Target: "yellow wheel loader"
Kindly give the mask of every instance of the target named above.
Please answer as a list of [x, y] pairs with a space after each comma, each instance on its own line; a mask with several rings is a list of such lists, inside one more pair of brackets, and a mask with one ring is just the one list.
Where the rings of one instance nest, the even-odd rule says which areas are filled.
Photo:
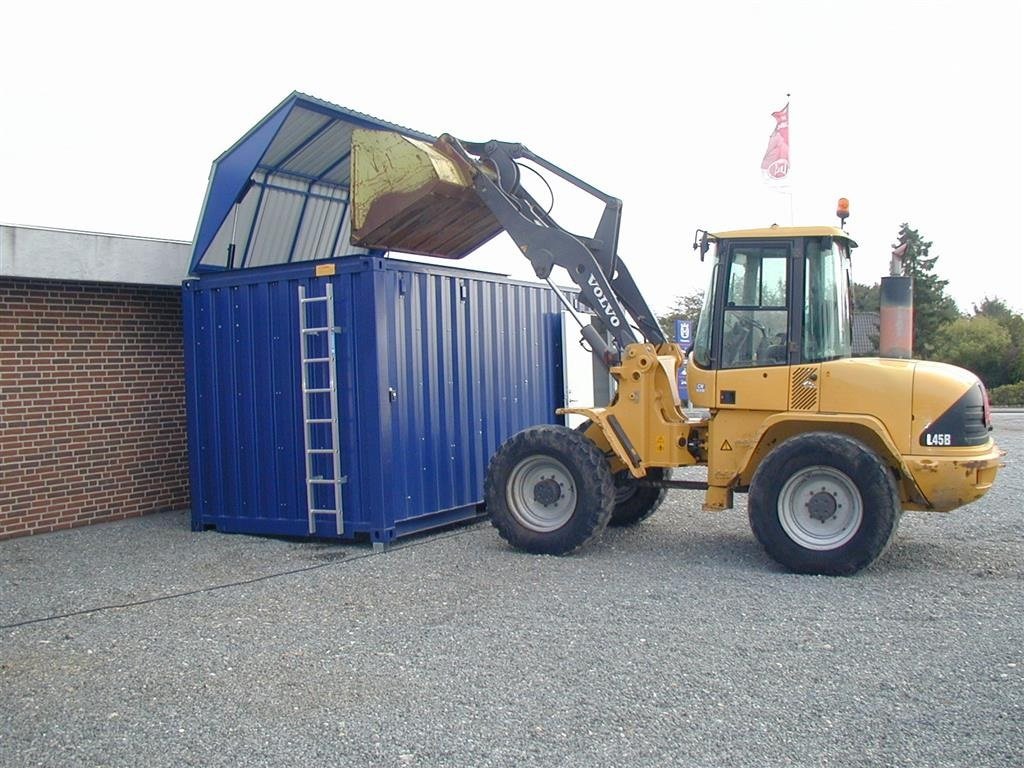
[[[608, 525], [631, 525], [651, 515], [670, 488], [703, 490], [705, 510], [732, 509], [734, 492], [747, 492], [750, 527], [769, 555], [792, 572], [849, 575], [871, 564], [889, 544], [903, 510], [948, 511], [980, 498], [993, 483], [1003, 455], [989, 435], [991, 423], [986, 390], [974, 374], [950, 365], [908, 360], [852, 358], [851, 250], [856, 245], [846, 232], [836, 227], [774, 227], [714, 233], [698, 231], [694, 246], [713, 268], [689, 359], [667, 339], [617, 251], [622, 203], [516, 143], [467, 143], [446, 135], [431, 144], [394, 133], [358, 130], [353, 135], [352, 188], [353, 244], [459, 259], [500, 232], [507, 231], [540, 278], [548, 281], [571, 311], [570, 301], [549, 280], [553, 266], [562, 267], [579, 287], [579, 299], [599, 318], [603, 332], [592, 323], [581, 323], [582, 338], [617, 383], [608, 407], [561, 409], [587, 418], [579, 430], [545, 424], [510, 437], [491, 459], [485, 483], [486, 506], [499, 533], [515, 547], [534, 553], [566, 554], [591, 541]], [[569, 233], [520, 183], [521, 168], [551, 173], [604, 203], [603, 212], [592, 237]], [[707, 481], [671, 479], [673, 467], [707, 466]], [[694, 411], [679, 401], [676, 371], [685, 363]]]

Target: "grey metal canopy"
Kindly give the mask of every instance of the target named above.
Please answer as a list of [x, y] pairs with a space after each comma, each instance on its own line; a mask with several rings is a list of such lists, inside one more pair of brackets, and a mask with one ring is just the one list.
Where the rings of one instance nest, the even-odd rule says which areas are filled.
[[295, 91], [214, 162], [203, 208], [197, 227], [190, 266], [191, 274], [322, 259], [369, 252], [350, 244], [349, 174], [352, 130], [357, 127], [396, 131], [421, 140], [434, 141], [434, 137], [341, 107]]

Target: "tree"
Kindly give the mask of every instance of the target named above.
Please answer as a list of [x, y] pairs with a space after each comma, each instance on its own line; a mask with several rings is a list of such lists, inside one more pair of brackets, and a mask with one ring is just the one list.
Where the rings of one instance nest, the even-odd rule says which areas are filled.
[[1010, 334], [999, 322], [987, 316], [979, 314], [969, 318], [961, 317], [939, 329], [935, 337], [937, 348], [936, 359], [954, 364], [972, 371], [990, 388], [1013, 382], [1008, 376], [1006, 368], [1006, 351], [1011, 345]]
[[997, 298], [990, 298], [986, 296], [980, 305], [974, 305], [975, 316], [991, 318], [1002, 326], [1007, 332], [1009, 336], [1009, 343], [1004, 352], [1004, 383], [1014, 383], [1024, 380], [1024, 316], [1014, 313], [1005, 302]]
[[944, 292], [948, 281], [942, 279], [934, 272], [938, 256], [929, 256], [933, 242], [924, 240], [917, 230], [911, 229], [907, 223], [902, 223], [899, 238], [900, 245], [907, 244], [902, 260], [903, 275], [913, 278], [913, 355], [918, 358], [932, 359], [938, 348], [937, 334], [942, 326], [955, 320], [960, 316], [955, 301]]
[[688, 294], [682, 295], [676, 298], [666, 314], [659, 317], [659, 325], [669, 339], [674, 339], [675, 333], [675, 320], [690, 320], [695, 333], [699, 313], [704, 303], [705, 294], [704, 290], [697, 290]]
[[1014, 314], [1005, 302], [998, 298], [990, 298], [986, 295], [980, 304], [973, 304], [974, 315], [980, 315], [989, 317], [1001, 323], [1005, 323], [1013, 318]]
[[870, 286], [854, 282], [853, 284], [854, 304], [854, 311], [879, 312], [880, 308], [880, 283], [877, 282]]

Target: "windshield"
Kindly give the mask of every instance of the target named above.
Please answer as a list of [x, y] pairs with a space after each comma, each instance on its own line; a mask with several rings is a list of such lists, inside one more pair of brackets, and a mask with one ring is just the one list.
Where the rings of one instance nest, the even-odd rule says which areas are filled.
[[850, 258], [847, 246], [831, 238], [807, 240], [805, 255], [805, 285], [803, 331], [803, 361], [808, 362], [818, 362], [851, 356], [852, 332], [849, 273]]

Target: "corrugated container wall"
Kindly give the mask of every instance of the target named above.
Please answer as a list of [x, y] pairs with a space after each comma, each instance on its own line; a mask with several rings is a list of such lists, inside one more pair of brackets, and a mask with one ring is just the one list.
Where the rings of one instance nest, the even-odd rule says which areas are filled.
[[[352, 258], [227, 272], [186, 281], [183, 290], [193, 529], [308, 536], [298, 291], [301, 284], [309, 296], [323, 296], [329, 281], [334, 295], [336, 359], [345, 539], [365, 533], [376, 543], [477, 515], [487, 461], [504, 439], [528, 425], [558, 422], [554, 412], [563, 402], [560, 306], [550, 289], [481, 273], [415, 264], [377, 257]], [[316, 536], [337, 536], [333, 517], [317, 516]], [[325, 303], [307, 305], [307, 325], [324, 324]], [[330, 487], [319, 487], [315, 507], [333, 504]], [[313, 338], [307, 356], [326, 355], [326, 343], [319, 351]], [[325, 386], [321, 375], [308, 383], [312, 387]]]

